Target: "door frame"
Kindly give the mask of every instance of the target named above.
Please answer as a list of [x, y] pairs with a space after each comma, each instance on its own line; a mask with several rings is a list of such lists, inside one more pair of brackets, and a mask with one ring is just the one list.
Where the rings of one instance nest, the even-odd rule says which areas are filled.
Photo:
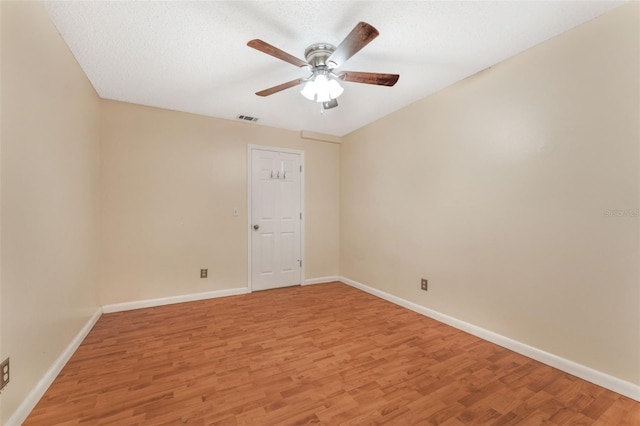
[[300, 285], [304, 285], [305, 281], [305, 270], [306, 266], [305, 255], [305, 225], [306, 221], [305, 202], [305, 173], [306, 169], [305, 162], [305, 154], [303, 150], [298, 150], [276, 147], [253, 144], [248, 144], [247, 149], [247, 214], [248, 246], [248, 262], [247, 267], [248, 291], [253, 293], [252, 272], [252, 210], [252, 156], [254, 150], [274, 151], [280, 153], [288, 153], [300, 155], [300, 162], [302, 169], [300, 177], [301, 190], [300, 205], [302, 217], [300, 223], [300, 255], [302, 263], [300, 281]]

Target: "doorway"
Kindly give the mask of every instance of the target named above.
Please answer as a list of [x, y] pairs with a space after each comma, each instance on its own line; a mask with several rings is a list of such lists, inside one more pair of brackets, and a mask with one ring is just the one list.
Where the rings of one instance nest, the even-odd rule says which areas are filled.
[[303, 169], [304, 151], [249, 145], [249, 203], [249, 291], [264, 290], [301, 284], [304, 276], [303, 261], [303, 201], [304, 178]]

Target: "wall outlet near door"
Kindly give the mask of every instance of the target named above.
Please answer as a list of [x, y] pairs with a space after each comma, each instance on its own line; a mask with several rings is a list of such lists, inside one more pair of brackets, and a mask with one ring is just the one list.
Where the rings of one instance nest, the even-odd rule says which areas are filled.
[[10, 377], [10, 362], [9, 364], [10, 359], [8, 358], [1, 363], [0, 364], [0, 391], [9, 383]]
[[200, 272], [200, 278], [207, 278], [208, 274], [208, 269], [201, 269]]
[[428, 280], [423, 278], [421, 280], [421, 290], [427, 291], [428, 289]]

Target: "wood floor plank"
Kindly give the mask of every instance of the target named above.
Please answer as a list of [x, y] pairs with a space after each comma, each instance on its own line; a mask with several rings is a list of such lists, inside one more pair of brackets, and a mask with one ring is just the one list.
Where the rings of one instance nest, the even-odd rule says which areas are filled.
[[197, 425], [364, 424], [503, 425], [527, 424], [640, 425], [640, 403], [345, 285], [339, 282], [321, 285], [280, 289], [236, 296], [103, 315], [23, 425]]

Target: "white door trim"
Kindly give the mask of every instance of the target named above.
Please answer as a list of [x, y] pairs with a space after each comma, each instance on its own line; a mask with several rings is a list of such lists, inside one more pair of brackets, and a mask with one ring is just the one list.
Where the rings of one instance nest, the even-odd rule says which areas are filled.
[[251, 233], [252, 222], [252, 150], [259, 150], [272, 151], [276, 152], [296, 154], [300, 155], [300, 162], [302, 169], [300, 176], [301, 182], [301, 208], [302, 218], [300, 223], [301, 227], [300, 235], [301, 243], [301, 252], [300, 252], [302, 264], [301, 269], [301, 285], [305, 283], [305, 270], [306, 266], [305, 251], [305, 225], [306, 221], [305, 202], [305, 173], [306, 171], [304, 151], [284, 148], [267, 146], [252, 144], [248, 144], [247, 151], [247, 177], [248, 187], [247, 194], [247, 223], [248, 255], [247, 271], [248, 287], [249, 292], [253, 292], [252, 273], [252, 231]]

